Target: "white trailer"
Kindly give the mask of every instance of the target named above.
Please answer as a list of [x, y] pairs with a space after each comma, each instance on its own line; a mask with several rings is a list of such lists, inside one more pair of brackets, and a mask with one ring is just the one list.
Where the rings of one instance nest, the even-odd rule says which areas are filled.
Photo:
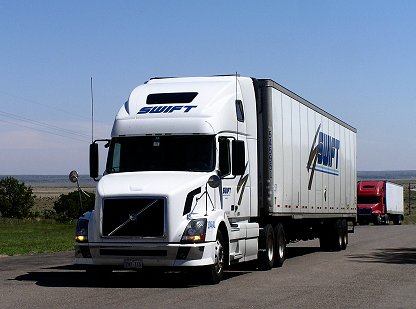
[[403, 186], [401, 185], [386, 181], [385, 186], [385, 195], [386, 203], [385, 201], [386, 209], [386, 213], [393, 218], [394, 218], [395, 215], [399, 215], [403, 216], [404, 215], [404, 211]]
[[[76, 232], [76, 263], [109, 269], [165, 267], [172, 268], [197, 267], [205, 271], [206, 277], [212, 284], [221, 281], [224, 268], [235, 263], [257, 260], [260, 270], [283, 265], [287, 242], [319, 238], [322, 248], [333, 250], [345, 249], [348, 242], [348, 225], [354, 227], [356, 219], [356, 129], [319, 108], [271, 80], [234, 76], [175, 78], [153, 79], [135, 89], [117, 114], [111, 135], [106, 169], [97, 186], [95, 209], [79, 219]], [[93, 178], [98, 178], [98, 147], [95, 141], [90, 147], [90, 173]]]

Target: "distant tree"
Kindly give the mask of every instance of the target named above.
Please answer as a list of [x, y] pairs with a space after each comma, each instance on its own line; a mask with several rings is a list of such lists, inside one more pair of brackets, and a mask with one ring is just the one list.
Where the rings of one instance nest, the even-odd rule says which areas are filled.
[[68, 221], [79, 218], [82, 214], [94, 208], [95, 194], [91, 193], [88, 193], [89, 197], [82, 195], [82, 207], [81, 205], [78, 191], [74, 191], [67, 194], [62, 194], [57, 201], [54, 202], [54, 210], [56, 211], [57, 215], [59, 221]]
[[34, 204], [34, 199], [33, 192], [31, 187], [19, 182], [18, 180], [12, 177], [7, 177], [0, 180], [0, 210], [1, 216], [5, 217], [14, 218], [23, 218], [28, 217]]

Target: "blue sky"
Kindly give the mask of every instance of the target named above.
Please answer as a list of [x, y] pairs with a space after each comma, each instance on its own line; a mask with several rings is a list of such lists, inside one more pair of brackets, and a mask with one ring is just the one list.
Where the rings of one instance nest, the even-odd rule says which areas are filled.
[[416, 169], [416, 83], [416, 1], [406, 1], [205, 1], [0, 1], [0, 35], [2, 42], [0, 50], [0, 175], [31, 174], [67, 174], [72, 168], [86, 174], [88, 170], [88, 145], [91, 139], [90, 116], [90, 77], [94, 79], [95, 125], [95, 138], [109, 137], [114, 116], [133, 88], [154, 76], [200, 76], [238, 73], [245, 76], [272, 79], [358, 129], [357, 165], [359, 170], [383, 170]]

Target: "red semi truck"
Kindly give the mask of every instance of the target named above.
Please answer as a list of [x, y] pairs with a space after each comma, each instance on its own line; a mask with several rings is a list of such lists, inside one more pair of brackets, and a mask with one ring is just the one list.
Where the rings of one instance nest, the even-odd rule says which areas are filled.
[[403, 192], [403, 186], [386, 181], [359, 181], [357, 187], [357, 204], [358, 220], [359, 224], [367, 224], [372, 222], [377, 225], [383, 223], [388, 225], [391, 219], [398, 226], [402, 223], [404, 215]]

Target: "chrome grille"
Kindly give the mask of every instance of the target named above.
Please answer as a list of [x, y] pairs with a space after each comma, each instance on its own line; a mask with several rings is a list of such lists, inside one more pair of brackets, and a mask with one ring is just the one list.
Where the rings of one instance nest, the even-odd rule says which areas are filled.
[[135, 198], [112, 198], [104, 200], [103, 205], [102, 236], [107, 237], [163, 237], [165, 234], [165, 198]]
[[363, 215], [371, 215], [372, 213], [372, 212], [371, 208], [359, 208], [358, 210], [358, 214]]

